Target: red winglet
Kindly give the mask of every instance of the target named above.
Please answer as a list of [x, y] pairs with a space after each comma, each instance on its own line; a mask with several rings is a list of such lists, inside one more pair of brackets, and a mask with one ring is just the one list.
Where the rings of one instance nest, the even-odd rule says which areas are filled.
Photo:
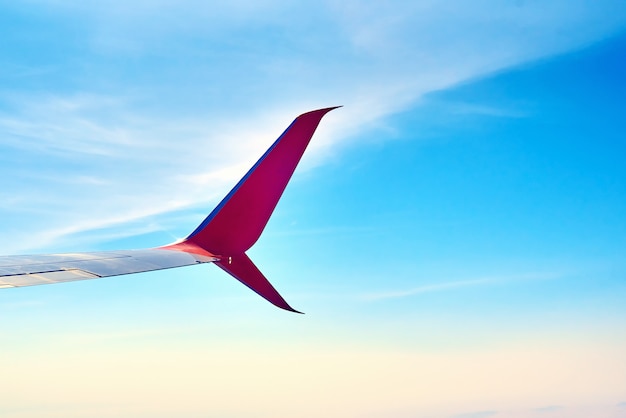
[[259, 238], [290, 179], [322, 117], [337, 106], [308, 112], [297, 117], [292, 123], [230, 192], [202, 223], [181, 243], [170, 245], [165, 248], [182, 251], [201, 250], [220, 256], [220, 260], [216, 264], [263, 297], [278, 307], [295, 312], [276, 291], [245, 253]]

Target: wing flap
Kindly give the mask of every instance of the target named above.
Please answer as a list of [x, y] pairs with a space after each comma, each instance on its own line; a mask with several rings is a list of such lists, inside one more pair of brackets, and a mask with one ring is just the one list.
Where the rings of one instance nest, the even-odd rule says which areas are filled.
[[64, 282], [99, 278], [100, 276], [78, 269], [72, 269], [70, 270], [62, 270], [37, 273], [13, 275], [0, 277], [0, 287], [19, 287]]

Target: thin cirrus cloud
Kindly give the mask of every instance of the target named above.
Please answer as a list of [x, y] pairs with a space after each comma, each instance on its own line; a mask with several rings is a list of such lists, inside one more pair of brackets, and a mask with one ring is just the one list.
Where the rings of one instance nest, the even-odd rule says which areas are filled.
[[[19, 210], [28, 213], [45, 204], [48, 210], [45, 222], [34, 219], [22, 226], [22, 244], [1, 250], [43, 249], [77, 232], [113, 227], [214, 202], [297, 114], [312, 108], [340, 104], [346, 107], [325, 119], [305, 164], [316, 165], [365, 132], [379, 128], [384, 119], [417, 103], [424, 95], [514, 65], [580, 47], [614, 33], [626, 20], [626, 14], [616, 1], [602, 0], [602, 6], [560, 1], [550, 3], [486, 1], [470, 5], [464, 2], [386, 3], [365, 8], [358, 2], [303, 4], [268, 1], [253, 4], [241, 2], [209, 6], [202, 2], [112, 2], [105, 7], [93, 2], [69, 7], [63, 2], [33, 0], [27, 3], [38, 8], [15, 5], [11, 11], [28, 16], [41, 15], [83, 35], [64, 39], [73, 54], [51, 48], [52, 62], [37, 63], [40, 43], [10, 50], [14, 68], [30, 68], [15, 86], [0, 86], [0, 143], [7, 157], [0, 174], [9, 180], [3, 189], [16, 202], [27, 202]], [[18, 207], [0, 207], [0, 215], [17, 217]], [[49, 27], [33, 27], [33, 34], [45, 35]], [[463, 111], [501, 113], [498, 109], [467, 109]], [[78, 179], [96, 179], [86, 187]]]
[[430, 293], [437, 292], [451, 291], [464, 288], [483, 286], [491, 286], [523, 281], [546, 280], [562, 277], [562, 274], [535, 272], [537, 273], [516, 274], [505, 276], [495, 276], [464, 280], [438, 282], [431, 284], [419, 286], [404, 290], [381, 292], [361, 295], [360, 299], [367, 301], [373, 301], [404, 298]]

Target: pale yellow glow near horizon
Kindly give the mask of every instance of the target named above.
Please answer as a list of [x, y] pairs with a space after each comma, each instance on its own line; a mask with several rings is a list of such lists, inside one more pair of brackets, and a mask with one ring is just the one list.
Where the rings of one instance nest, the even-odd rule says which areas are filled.
[[35, 347], [27, 351], [5, 351], [0, 358], [0, 412], [6, 417], [89, 417], [104, 416], [127, 417], [205, 416], [268, 417], [321, 417], [446, 416], [484, 410], [506, 411], [521, 410], [516, 416], [530, 416], [522, 411], [553, 405], [616, 404], [626, 392], [626, 345], [606, 345], [591, 342], [577, 344], [534, 342], [456, 352], [438, 353], [375, 347], [322, 345], [318, 346], [263, 344], [254, 347], [238, 343], [170, 343], [156, 341], [125, 345], [93, 342]]

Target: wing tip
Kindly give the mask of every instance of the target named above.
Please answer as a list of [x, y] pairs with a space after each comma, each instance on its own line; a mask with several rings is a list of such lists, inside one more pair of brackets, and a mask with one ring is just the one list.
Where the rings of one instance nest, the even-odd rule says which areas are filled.
[[298, 116], [298, 118], [309, 115], [316, 114], [320, 114], [320, 117], [324, 116], [327, 113], [333, 110], [343, 107], [343, 105], [337, 105], [339, 106], [334, 106], [323, 108], [318, 109], [306, 112]]
[[[181, 242], [168, 246], [171, 249], [216, 257], [215, 264], [276, 306], [287, 311], [304, 314], [289, 305], [250, 260], [245, 253], [257, 240], [262, 232], [321, 120], [327, 113], [342, 106], [333, 106], [310, 111], [299, 115], [284, 132], [220, 203], [190, 235]], [[264, 190], [264, 194], [255, 193], [256, 188]]]

